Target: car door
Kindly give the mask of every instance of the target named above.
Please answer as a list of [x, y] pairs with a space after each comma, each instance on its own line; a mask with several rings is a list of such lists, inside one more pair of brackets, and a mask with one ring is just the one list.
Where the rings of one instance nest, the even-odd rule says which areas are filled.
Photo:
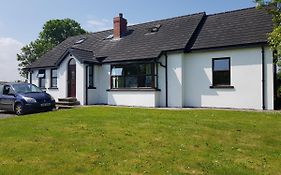
[[5, 85], [1, 84], [0, 85], [0, 110], [4, 109], [3, 108], [2, 103], [2, 101], [3, 87]]
[[3, 110], [12, 111], [13, 111], [14, 103], [16, 98], [15, 97], [13, 90], [10, 85], [4, 85], [3, 89], [3, 93], [1, 99], [1, 105]]

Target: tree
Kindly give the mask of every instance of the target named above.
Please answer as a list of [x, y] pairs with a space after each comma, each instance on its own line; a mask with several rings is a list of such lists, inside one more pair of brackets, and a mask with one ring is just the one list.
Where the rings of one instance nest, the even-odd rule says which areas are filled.
[[271, 46], [272, 50], [276, 51], [275, 52], [275, 55], [274, 55], [276, 59], [281, 57], [281, 13], [280, 6], [281, 0], [255, 0], [258, 4], [258, 8], [263, 8], [267, 10], [268, 12], [268, 13], [272, 14], [274, 26], [273, 31], [269, 34], [269, 38], [268, 38], [270, 46]]
[[274, 63], [278, 65], [279, 66], [279, 70], [277, 73], [277, 80], [276, 84], [277, 88], [277, 99], [276, 104], [278, 108], [281, 106], [281, 73], [280, 69], [281, 65], [281, 20], [281, 0], [255, 0], [258, 4], [258, 8], [263, 8], [265, 9], [272, 15], [273, 19], [274, 26], [273, 30], [269, 35], [268, 40], [271, 47], [274, 52]]
[[28, 66], [48, 51], [69, 37], [72, 36], [88, 33], [83, 29], [81, 28], [80, 24], [75, 21], [71, 19], [66, 19], [58, 20], [60, 19], [56, 19], [54, 20], [50, 20], [45, 23], [43, 27], [43, 29], [39, 34], [39, 38], [34, 41], [31, 42], [27, 45], [22, 48], [20, 53], [18, 54], [17, 55], [17, 60], [20, 62], [19, 65], [20, 74], [24, 77], [26, 73], [22, 69]]

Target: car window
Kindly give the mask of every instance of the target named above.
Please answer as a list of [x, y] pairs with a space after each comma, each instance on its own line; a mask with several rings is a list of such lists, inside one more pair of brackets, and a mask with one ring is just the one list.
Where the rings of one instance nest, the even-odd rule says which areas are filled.
[[6, 95], [14, 93], [13, 92], [12, 88], [8, 85], [5, 85], [3, 89], [3, 95]]
[[3, 86], [5, 85], [1, 84], [0, 85], [0, 95], [4, 94], [3, 93]]
[[14, 84], [13, 87], [16, 93], [24, 94], [27, 93], [41, 93], [42, 91], [41, 89], [36, 86], [32, 84]]

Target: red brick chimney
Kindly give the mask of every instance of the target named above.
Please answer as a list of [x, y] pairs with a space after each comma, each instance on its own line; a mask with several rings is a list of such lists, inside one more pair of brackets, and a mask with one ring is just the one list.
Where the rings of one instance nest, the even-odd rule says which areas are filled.
[[114, 24], [114, 38], [117, 39], [118, 39], [125, 35], [127, 31], [127, 20], [123, 18], [123, 14], [121, 12], [118, 17], [115, 17], [113, 22]]

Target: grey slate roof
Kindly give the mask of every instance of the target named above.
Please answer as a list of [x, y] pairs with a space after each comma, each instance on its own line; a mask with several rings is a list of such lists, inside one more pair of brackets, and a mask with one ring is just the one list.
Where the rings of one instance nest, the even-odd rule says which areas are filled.
[[216, 48], [230, 46], [249, 44], [259, 43], [263, 43], [267, 42], [267, 34], [271, 32], [273, 28], [272, 17], [264, 10], [258, 10], [255, 8], [249, 8], [247, 9], [237, 10], [235, 11], [216, 14], [207, 16], [206, 20], [198, 37], [192, 48], [193, 49], [197, 49]]
[[[31, 65], [29, 68], [50, 67], [54, 67], [58, 66], [63, 58], [69, 53], [73, 54], [81, 62], [89, 61], [98, 63], [102, 57], [102, 63], [120, 61], [150, 59], [159, 57], [163, 51], [184, 50], [192, 50], [239, 45], [243, 44], [262, 43], [267, 43], [267, 35], [272, 29], [272, 23], [271, 16], [264, 11], [253, 8], [249, 8], [240, 10], [212, 15], [207, 16], [205, 13], [201, 13], [173, 18], [145, 23], [131, 26], [128, 26], [128, 34], [119, 40], [109, 39], [105, 39], [112, 34], [114, 30], [110, 30], [72, 37], [69, 38], [44, 55]], [[157, 25], [162, 25], [157, 33], [149, 33], [148, 29]], [[74, 44], [83, 37], [87, 39], [81, 44]]]

